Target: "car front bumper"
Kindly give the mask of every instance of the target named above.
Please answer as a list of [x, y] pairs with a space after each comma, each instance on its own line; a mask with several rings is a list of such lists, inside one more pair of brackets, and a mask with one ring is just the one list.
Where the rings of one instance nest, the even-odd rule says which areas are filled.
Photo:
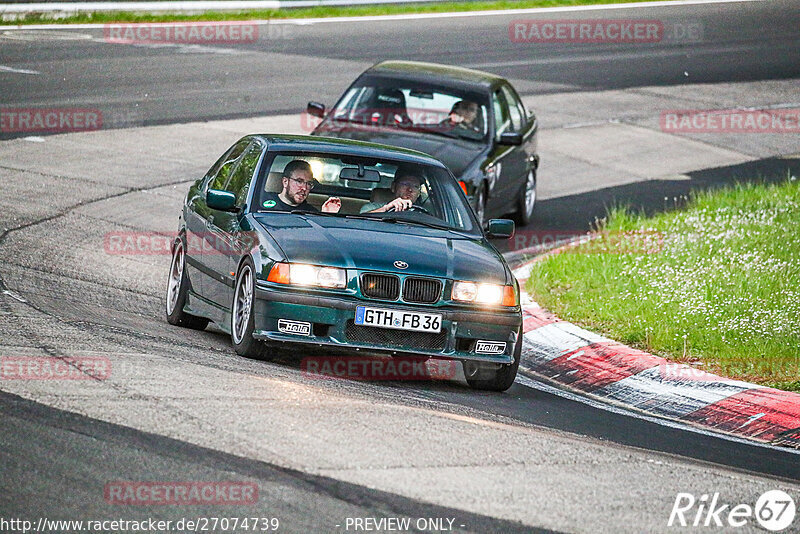
[[[281, 289], [256, 285], [253, 309], [255, 326], [253, 338], [261, 340], [360, 350], [396, 355], [421, 356], [509, 364], [513, 362], [517, 344], [523, 342], [520, 336], [522, 319], [519, 308], [509, 311], [452, 309], [445, 307], [418, 306], [392, 302], [365, 300], [346, 295], [339, 296], [312, 294], [296, 289]], [[442, 314], [442, 328], [440, 334], [425, 333], [355, 325], [354, 321], [356, 308], [360, 305], [399, 310]], [[506, 346], [502, 354], [475, 353], [478, 340], [485, 341], [505, 342]], [[295, 334], [279, 331], [279, 321], [311, 324], [308, 334]]]

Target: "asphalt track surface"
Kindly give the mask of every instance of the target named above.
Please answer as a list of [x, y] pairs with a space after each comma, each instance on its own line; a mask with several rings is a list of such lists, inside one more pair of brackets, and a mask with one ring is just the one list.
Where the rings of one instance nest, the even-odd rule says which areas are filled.
[[[312, 98], [330, 105], [365, 67], [385, 59], [410, 59], [465, 66], [491, 71], [509, 78], [523, 95], [629, 87], [792, 78], [800, 75], [800, 5], [790, 0], [739, 3], [526, 15], [477, 16], [359, 22], [321, 22], [303, 25], [279, 22], [260, 28], [258, 41], [250, 43], [169, 46], [161, 44], [133, 46], [105, 43], [102, 29], [45, 32], [33, 30], [0, 35], [0, 66], [41, 73], [37, 75], [0, 72], [0, 102], [7, 107], [50, 107], [79, 106], [103, 110], [105, 127], [155, 124], [282, 113], [299, 113]], [[595, 18], [660, 20], [676, 36], [658, 43], [571, 44], [515, 43], [509, 39], [509, 23], [521, 19], [540, 20], [589, 19]], [[680, 36], [694, 27], [700, 40]]]
[[[293, 27], [293, 38], [229, 47], [135, 47], [106, 44], [97, 30], [78, 31], [99, 39], [67, 39], [61, 31], [49, 39], [35, 33], [0, 38], [0, 65], [42, 74], [0, 73], [0, 103], [5, 107], [98, 107], [119, 127], [298, 111], [313, 97], [330, 104], [354, 76], [377, 59], [405, 58], [474, 66], [509, 76], [524, 95], [686, 83], [687, 75], [699, 83], [794, 78], [800, 74], [800, 9], [796, 2], [773, 2], [625, 11], [625, 18], [658, 18], [703, 23], [705, 41], [688, 45], [586, 47], [543, 46], [532, 59], [520, 60], [520, 47], [508, 41], [508, 21], [518, 16], [377, 22], [367, 24], [333, 23]], [[100, 516], [118, 512], [98, 499], [97, 489], [110, 480], [224, 480], [232, 477], [257, 481], [265, 498], [262, 513], [279, 515], [289, 532], [334, 531], [336, 521], [349, 516], [457, 517], [467, 532], [533, 531], [532, 527], [499, 518], [510, 514], [476, 513], [375, 489], [379, 484], [355, 484], [339, 478], [309, 474], [247, 453], [231, 454], [171, 437], [167, 420], [162, 434], [77, 415], [2, 392], [0, 417], [3, 430], [0, 511], [3, 516]], [[7, 250], [0, 289], [12, 288], [24, 301], [3, 299], [4, 351], [26, 348], [59, 357], [90, 345], [98, 351], [163, 354], [186, 367], [186, 381], [203, 381], [202, 373], [222, 370], [247, 379], [279, 380], [305, 387], [296, 358], [286, 358], [270, 364], [234, 358], [227, 338], [217, 332], [189, 333], [167, 326], [162, 317], [160, 292], [129, 270], [94, 276], [90, 268], [47, 266], [60, 254], [75, 258], [75, 252], [59, 249], [58, 233], [74, 231], [76, 217], [115, 218], [96, 199], [114, 199], [171, 183], [163, 167], [149, 161], [147, 168], [165, 173], [132, 186], [118, 168], [105, 186], [85, 184], [59, 198], [46, 199], [21, 225], [5, 220], [0, 246]], [[698, 433], [596, 408], [555, 393], [543, 386], [516, 384], [504, 395], [475, 393], [461, 383], [337, 383], [311, 384], [321, 399], [343, 394], [373, 404], [419, 409], [544, 432], [544, 441], [573, 436], [586, 440], [587, 457], [659, 453], [652, 462], [675, 462], [676, 470], [693, 468], [721, 485], [723, 480], [765, 478], [791, 487], [800, 480], [800, 463], [795, 453]], [[614, 531], [620, 524], [598, 514], [577, 522], [540, 522], [558, 530]], [[159, 195], [151, 204], [122, 203], [137, 221], [173, 215], [156, 212]], [[163, 513], [152, 507], [141, 512], [127, 508], [124, 517], [175, 517], [174, 509]], [[577, 194], [564, 202], [564, 219], [588, 198]], [[203, 171], [188, 153], [182, 176]], [[191, 509], [194, 515], [220, 515], [219, 510]], [[50, 405], [70, 409], [68, 400], [51, 399]], [[644, 473], [644, 481], [657, 486], [658, 475]], [[173, 204], [184, 188], [165, 193]], [[102, 235], [103, 228], [91, 228], [86, 234]], [[41, 243], [42, 251], [30, 253], [32, 244]], [[648, 503], [668, 510], [670, 502]], [[581, 12], [575, 18], [605, 16]], [[625, 494], [623, 474], [617, 492]], [[610, 501], [601, 491], [597, 502]]]

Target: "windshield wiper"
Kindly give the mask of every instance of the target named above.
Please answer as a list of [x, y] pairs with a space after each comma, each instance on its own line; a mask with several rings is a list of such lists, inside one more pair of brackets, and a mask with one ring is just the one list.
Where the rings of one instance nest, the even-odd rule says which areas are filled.
[[443, 230], [457, 232], [461, 232], [461, 230], [452, 226], [442, 224], [432, 223], [427, 222], [423, 221], [411, 220], [403, 218], [393, 217], [382, 217], [379, 219], [385, 222], [396, 223], [404, 223], [412, 225], [416, 225], [426, 227]]
[[337, 213], [329, 212], [315, 211], [295, 209], [289, 212], [293, 214], [298, 214], [309, 215], [307, 214], [335, 217], [345, 218], [362, 219], [375, 219], [375, 217], [370, 217], [362, 215], [354, 214]]

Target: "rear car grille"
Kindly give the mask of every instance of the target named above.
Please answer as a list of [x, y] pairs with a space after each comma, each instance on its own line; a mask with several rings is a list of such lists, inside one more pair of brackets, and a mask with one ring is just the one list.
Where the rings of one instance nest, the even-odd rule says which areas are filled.
[[[361, 290], [364, 296], [374, 299], [396, 301], [400, 296], [401, 281], [398, 276], [388, 274], [372, 273], [366, 273], [361, 276]], [[404, 302], [432, 304], [437, 302], [441, 296], [443, 284], [439, 279], [410, 277], [404, 280], [402, 284], [402, 294]]]
[[419, 278], [408, 278], [404, 281], [403, 288], [403, 299], [408, 302], [421, 303], [434, 303], [438, 301], [442, 289], [442, 285], [441, 281], [435, 279]]
[[359, 342], [404, 349], [421, 349], [439, 351], [444, 349], [447, 339], [447, 332], [431, 333], [388, 329], [356, 325], [353, 320], [348, 320], [346, 325], [345, 334], [349, 342]]
[[367, 297], [384, 300], [397, 300], [400, 293], [400, 281], [398, 276], [378, 274], [364, 274], [361, 278], [361, 289], [363, 294]]

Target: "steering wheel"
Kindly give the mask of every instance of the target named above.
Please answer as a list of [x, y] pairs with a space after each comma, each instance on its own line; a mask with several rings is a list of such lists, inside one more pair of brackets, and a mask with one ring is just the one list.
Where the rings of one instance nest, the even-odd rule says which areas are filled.
[[[427, 209], [421, 206], [414, 204], [413, 203], [410, 207], [403, 211], [419, 211], [428, 215], [432, 215]], [[391, 207], [386, 210], [386, 213], [394, 212], [396, 211], [395, 207]]]

